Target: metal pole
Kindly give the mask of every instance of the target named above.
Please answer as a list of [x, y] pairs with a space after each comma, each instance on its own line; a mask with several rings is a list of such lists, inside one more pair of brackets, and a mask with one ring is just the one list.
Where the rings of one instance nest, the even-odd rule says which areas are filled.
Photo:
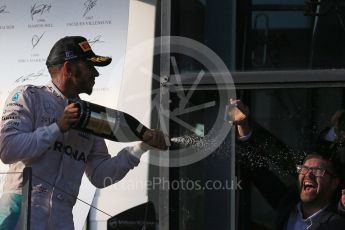
[[[169, 110], [169, 88], [166, 83], [169, 81], [170, 73], [170, 42], [171, 20], [171, 0], [161, 0], [161, 17], [160, 30], [161, 34], [160, 41], [161, 42], [160, 51], [160, 107], [159, 112], [164, 114], [158, 114], [161, 128], [166, 134], [169, 134], [169, 114], [165, 113]], [[160, 189], [159, 202], [159, 230], [169, 230], [169, 189], [165, 189], [164, 186]], [[160, 167], [159, 171], [160, 177], [164, 181], [169, 181], [169, 167]], [[162, 156], [161, 159], [165, 160], [170, 159], [166, 156]], [[169, 154], [169, 150], [164, 153]], [[160, 165], [166, 165], [165, 163]]]

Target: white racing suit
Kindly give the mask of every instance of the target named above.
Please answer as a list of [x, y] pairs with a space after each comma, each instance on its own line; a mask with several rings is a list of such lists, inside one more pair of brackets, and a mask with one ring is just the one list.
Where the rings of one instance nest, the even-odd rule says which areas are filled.
[[[59, 129], [56, 122], [63, 112], [68, 101], [51, 81], [47, 86], [26, 86], [18, 87], [11, 93], [6, 102], [1, 123], [0, 148], [0, 157], [5, 164], [9, 164], [9, 172], [22, 172], [25, 166], [32, 167], [33, 176], [32, 181], [33, 186], [31, 204], [31, 229], [74, 229], [72, 210], [79, 192], [82, 177], [85, 171], [92, 184], [99, 188], [105, 187], [123, 178], [129, 170], [138, 165], [139, 160], [133, 152], [137, 151], [132, 147], [128, 147], [120, 151], [117, 156], [110, 158], [104, 139], [80, 131], [72, 130], [62, 134]], [[3, 193], [14, 193], [21, 194], [22, 174], [7, 174]]]

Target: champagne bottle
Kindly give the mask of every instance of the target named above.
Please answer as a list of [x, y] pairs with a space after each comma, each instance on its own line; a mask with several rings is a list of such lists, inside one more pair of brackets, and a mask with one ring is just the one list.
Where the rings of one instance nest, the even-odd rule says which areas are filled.
[[[134, 117], [124, 112], [118, 110], [112, 109], [96, 104], [79, 99], [69, 99], [69, 103], [75, 103], [79, 108], [79, 119], [72, 126], [72, 128], [83, 132], [90, 133], [103, 138], [118, 142], [125, 142], [142, 141], [143, 135], [148, 128], [142, 124]], [[183, 136], [169, 139], [170, 143], [169, 145], [171, 149], [178, 149], [190, 146], [197, 145], [199, 146], [203, 138], [191, 134]]]
[[70, 99], [68, 103], [75, 103], [79, 108], [79, 118], [76, 123], [72, 124], [72, 128], [89, 133], [111, 140], [119, 142], [128, 142], [139, 141], [143, 139], [143, 135], [148, 128], [141, 124], [137, 119], [130, 115], [124, 112], [102, 106], [79, 99]]

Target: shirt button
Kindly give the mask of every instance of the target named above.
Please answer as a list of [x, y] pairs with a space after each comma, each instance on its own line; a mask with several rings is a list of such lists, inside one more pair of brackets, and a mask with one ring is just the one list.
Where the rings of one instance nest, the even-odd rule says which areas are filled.
[[61, 194], [57, 194], [57, 196], [56, 196], [58, 200], [63, 201], [64, 199], [63, 195]]

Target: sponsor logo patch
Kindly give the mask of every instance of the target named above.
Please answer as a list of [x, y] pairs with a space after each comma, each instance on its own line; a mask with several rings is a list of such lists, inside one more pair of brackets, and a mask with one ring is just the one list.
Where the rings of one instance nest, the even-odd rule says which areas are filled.
[[8, 120], [18, 120], [21, 118], [19, 116], [13, 115], [9, 115], [7, 116], [3, 116], [2, 119], [3, 121]]
[[79, 45], [84, 52], [90, 51], [91, 49], [91, 48], [88, 42], [86, 41], [79, 43]]
[[60, 99], [64, 99], [63, 98], [54, 88], [49, 86], [48, 88], [52, 93], [52, 94]]
[[71, 51], [66, 51], [65, 54], [65, 58], [66, 60], [70, 60], [78, 57], [73, 53], [75, 52]]
[[18, 103], [10, 103], [5, 106], [7, 107], [19, 107], [23, 108], [23, 105]]
[[11, 99], [12, 101], [12, 102], [16, 103], [18, 101], [21, 94], [21, 92], [18, 92], [14, 94]]
[[53, 150], [58, 152], [63, 153], [69, 156], [70, 156], [70, 158], [76, 161], [81, 161], [85, 163], [87, 162], [87, 157], [84, 152], [79, 151], [78, 149], [74, 149], [72, 146], [68, 145], [64, 145], [62, 142], [56, 141], [54, 144]]
[[57, 121], [57, 118], [53, 117], [50, 117], [42, 116], [40, 120], [41, 122], [49, 125]]

